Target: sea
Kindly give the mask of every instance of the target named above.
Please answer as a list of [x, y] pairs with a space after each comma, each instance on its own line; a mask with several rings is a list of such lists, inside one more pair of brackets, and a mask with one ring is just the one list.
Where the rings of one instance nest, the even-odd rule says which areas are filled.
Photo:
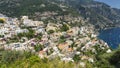
[[98, 38], [99, 38], [106, 42], [106, 44], [107, 42], [109, 46], [113, 49], [117, 49], [119, 47], [120, 43], [120, 27], [116, 27], [118, 28], [113, 28], [104, 30], [100, 30], [99, 33]]

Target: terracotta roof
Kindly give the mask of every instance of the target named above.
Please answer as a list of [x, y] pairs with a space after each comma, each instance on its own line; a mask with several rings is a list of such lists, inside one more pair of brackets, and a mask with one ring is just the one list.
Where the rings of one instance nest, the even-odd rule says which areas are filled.
[[72, 48], [68, 48], [68, 51], [71, 52], [74, 50]]
[[38, 52], [40, 53], [38, 54], [44, 54], [46, 52], [42, 50]]
[[59, 50], [60, 49], [63, 49], [68, 46], [69, 46], [68, 43], [64, 42], [66, 43], [62, 43], [58, 45]]

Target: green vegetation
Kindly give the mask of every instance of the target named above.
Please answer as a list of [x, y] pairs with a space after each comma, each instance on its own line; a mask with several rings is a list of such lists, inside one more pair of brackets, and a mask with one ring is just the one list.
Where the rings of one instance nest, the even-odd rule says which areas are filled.
[[65, 39], [65, 37], [64, 36], [60, 36], [60, 39]]
[[46, 68], [72, 68], [76, 65], [75, 64], [70, 62], [71, 63], [66, 63], [59, 60], [61, 59], [57, 58], [53, 60], [48, 60], [47, 58], [41, 59], [37, 56], [29, 52], [21, 53], [22, 52], [10, 51], [6, 51], [4, 52], [0, 52], [2, 56], [2, 58], [0, 60], [0, 68], [41, 68], [39, 67]]
[[79, 62], [80, 60], [80, 56], [79, 55], [75, 55], [73, 58], [73, 59], [75, 62]]
[[54, 30], [50, 30], [46, 33], [50, 34], [54, 33]]
[[[7, 41], [8, 43], [15, 42], [19, 42], [22, 37], [27, 37], [28, 39], [35, 38], [38, 40], [41, 40], [42, 34], [41, 33], [37, 34], [35, 34], [35, 31], [29, 28], [28, 27], [29, 32], [24, 33], [20, 33], [11, 38]], [[0, 37], [3, 37], [1, 34]]]
[[7, 43], [16, 42], [14, 43], [19, 42], [19, 37], [15, 36], [14, 37], [9, 39], [7, 42]]
[[28, 39], [33, 38], [35, 33], [34, 30], [30, 29], [27, 29], [30, 31], [26, 33], [20, 33], [17, 35], [19, 38], [23, 37], [27, 37]]
[[2, 37], [4, 37], [4, 35], [0, 35], [0, 39]]
[[[34, 37], [35, 37], [34, 33], [35, 35], [35, 31], [31, 29], [27, 29], [30, 31], [25, 33], [20, 33], [14, 36], [7, 41], [7, 43], [16, 42], [14, 43], [21, 41], [19, 40], [23, 37], [27, 37], [29, 39], [33, 38]], [[41, 34], [37, 35], [39, 36], [35, 36], [39, 39], [41, 39]]]
[[[59, 8], [56, 4], [52, 4], [47, 1], [49, 0], [24, 0], [26, 1], [22, 0], [15, 0], [17, 1], [11, 0], [8, 4], [6, 1], [2, 1], [2, 6], [0, 6], [1, 9], [0, 12], [7, 15], [7, 16], [11, 16], [14, 17], [12, 16], [17, 17], [15, 16], [20, 17], [22, 15], [26, 15], [30, 16], [34, 15], [35, 12], [39, 12], [50, 11], [62, 11], [60, 7]], [[44, 4], [46, 6], [41, 6]]]
[[117, 68], [120, 68], [120, 47], [116, 50], [115, 50], [109, 59], [109, 62]]
[[0, 19], [0, 23], [3, 23], [6, 22], [2, 19]]
[[62, 28], [61, 26], [61, 31], [65, 31], [69, 30], [69, 27], [65, 24], [63, 24]]
[[18, 35], [14, 37], [16, 38], [17, 36], [18, 38], [27, 37], [29, 39], [34, 38], [38, 38], [36, 39], [41, 40], [42, 34], [41, 33], [35, 34], [35, 31], [30, 28], [27, 28], [29, 32], [23, 33], [16, 34]]
[[38, 34], [37, 37], [38, 40], [41, 40], [42, 36], [42, 34]]
[[77, 11], [73, 11], [77, 9], [74, 9], [65, 4], [63, 4], [67, 7], [63, 7], [63, 8], [58, 5], [62, 3], [57, 0], [24, 0], [26, 1], [22, 0], [10, 0], [9, 2], [5, 1], [0, 1], [3, 3], [0, 3], [1, 7], [0, 5], [0, 13], [4, 14], [10, 17], [15, 17], [19, 18], [21, 16], [26, 15], [33, 19], [41, 20], [41, 18], [37, 16], [41, 16], [39, 15], [42, 14], [45, 12], [54, 12], [58, 14], [52, 16], [50, 17], [61, 16], [71, 14], [73, 16], [79, 16], [79, 14]]
[[34, 46], [35, 51], [37, 52], [43, 49], [45, 47], [43, 45], [39, 44], [38, 44]]
[[59, 43], [63, 43], [67, 40], [64, 39], [61, 39], [60, 38]]
[[67, 40], [66, 39], [64, 36], [60, 36], [59, 43], [63, 43]]
[[8, 64], [11, 64], [15, 62], [16, 60], [20, 60], [24, 58], [25, 59], [29, 58], [32, 54], [33, 56], [33, 54], [29, 52], [26, 52], [22, 53], [24, 52], [12, 51], [0, 51], [0, 68], [2, 68], [2, 66], [6, 66], [6, 67], [10, 65]]
[[[73, 68], [77, 66], [81, 60], [79, 56], [80, 55], [75, 55], [73, 59], [76, 60], [74, 61], [78, 63], [70, 62], [66, 63], [62, 61], [61, 62], [59, 58], [53, 59], [55, 60], [50, 60], [46, 58], [45, 59], [41, 59], [36, 55], [30, 52], [26, 52], [10, 51], [1, 51], [0, 54], [0, 68], [40, 68], [38, 67], [47, 68]], [[104, 53], [102, 54], [97, 56], [97, 57], [95, 56], [96, 59], [94, 63], [90, 63], [90, 62], [84, 60], [84, 61], [86, 64], [86, 68], [91, 68], [95, 67], [104, 68], [119, 68], [120, 66], [119, 67], [120, 63], [119, 64], [120, 60], [120, 49], [118, 49], [116, 50], [111, 53], [107, 54], [108, 53]], [[37, 46], [36, 50], [39, 50], [39, 44], [38, 47]]]

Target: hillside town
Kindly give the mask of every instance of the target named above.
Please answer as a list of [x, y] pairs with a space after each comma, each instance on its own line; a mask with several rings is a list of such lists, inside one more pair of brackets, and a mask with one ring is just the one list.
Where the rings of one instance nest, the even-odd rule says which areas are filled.
[[[3, 15], [0, 15], [0, 49], [16, 51], [22, 51], [20, 52], [29, 51], [36, 54], [42, 59], [47, 58], [52, 60], [53, 59], [57, 57], [59, 57], [61, 61], [69, 62], [73, 62], [77, 60], [80, 60], [80, 65], [84, 67], [85, 65], [85, 61], [87, 61], [91, 63], [94, 63], [95, 61], [94, 55], [100, 54], [97, 52], [103, 52], [110, 53], [111, 51], [111, 50], [107, 44], [103, 41], [97, 38], [98, 34], [99, 33], [96, 33], [93, 25], [87, 23], [87, 26], [86, 24], [87, 20], [85, 20], [81, 17], [73, 17], [69, 15], [65, 16], [64, 17], [64, 22], [62, 18], [62, 16], [55, 17], [54, 20], [58, 20], [56, 22], [52, 21], [47, 21], [47, 25], [45, 21], [35, 21], [31, 19], [30, 20], [28, 16], [22, 16], [20, 19], [16, 18], [10, 18]], [[76, 25], [79, 23], [81, 25]]]

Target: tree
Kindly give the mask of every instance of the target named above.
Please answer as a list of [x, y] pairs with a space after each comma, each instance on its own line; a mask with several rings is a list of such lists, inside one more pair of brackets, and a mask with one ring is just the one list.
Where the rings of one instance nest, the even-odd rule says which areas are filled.
[[36, 44], [34, 48], [35, 50], [37, 52], [43, 49], [43, 45], [39, 44], [37, 44], [37, 46]]
[[4, 19], [0, 19], [0, 23], [4, 23], [5, 22]]
[[48, 34], [50, 34], [54, 33], [54, 30], [50, 30], [49, 29]]
[[65, 31], [69, 30], [69, 27], [65, 24], [63, 24], [62, 28], [61, 26], [61, 31]]
[[73, 58], [73, 59], [75, 62], [79, 62], [80, 60], [80, 56], [79, 55], [75, 55]]
[[109, 60], [109, 62], [113, 65], [117, 67], [115, 68], [120, 68], [120, 48], [118, 48], [112, 55]]

